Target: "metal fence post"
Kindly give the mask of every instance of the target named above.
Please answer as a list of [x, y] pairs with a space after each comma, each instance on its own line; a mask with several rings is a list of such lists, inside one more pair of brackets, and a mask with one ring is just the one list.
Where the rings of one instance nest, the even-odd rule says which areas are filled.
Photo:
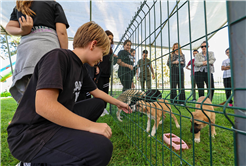
[[[235, 87], [231, 90], [235, 91], [234, 100], [235, 107], [246, 108], [246, 104], [245, 100], [246, 96], [246, 89], [245, 91], [246, 83], [246, 76], [245, 72], [246, 68], [245, 62], [246, 64], [246, 36], [245, 38], [246, 30], [246, 10], [245, 12], [246, 2], [244, 1], [227, 1], [228, 24], [229, 32], [231, 68], [232, 68], [232, 87]], [[240, 117], [235, 116], [236, 139], [236, 151], [237, 155], [235, 161], [235, 165], [245, 165], [246, 161], [246, 133], [245, 135], [246, 129], [246, 119], [241, 117], [246, 115], [246, 111], [239, 109], [235, 109], [235, 114]]]
[[11, 58], [11, 52], [10, 52], [8, 39], [7, 32], [5, 35], [8, 51], [9, 57], [11, 69], [12, 75], [13, 73], [13, 68]]

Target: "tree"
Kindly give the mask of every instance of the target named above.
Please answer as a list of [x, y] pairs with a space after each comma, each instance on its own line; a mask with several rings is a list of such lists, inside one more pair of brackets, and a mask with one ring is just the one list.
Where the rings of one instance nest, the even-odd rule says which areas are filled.
[[[10, 52], [11, 56], [15, 55], [17, 52], [17, 46], [19, 45], [20, 41], [20, 37], [12, 36], [7, 35], [7, 36], [9, 47]], [[0, 38], [0, 44], [1, 42], [0, 49], [0, 57], [3, 59], [5, 59], [9, 57], [8, 48], [7, 44], [6, 35], [2, 35], [1, 33]]]
[[[157, 80], [157, 86], [160, 87], [164, 87], [165, 84], [169, 84], [170, 81], [169, 70], [168, 66], [166, 64], [167, 58], [168, 57], [160, 54], [166, 54], [167, 52], [167, 50], [163, 50], [161, 53], [161, 49], [157, 49], [153, 48], [151, 50], [151, 60], [153, 68], [155, 72], [156, 82]], [[156, 49], [156, 53], [155, 51]]]

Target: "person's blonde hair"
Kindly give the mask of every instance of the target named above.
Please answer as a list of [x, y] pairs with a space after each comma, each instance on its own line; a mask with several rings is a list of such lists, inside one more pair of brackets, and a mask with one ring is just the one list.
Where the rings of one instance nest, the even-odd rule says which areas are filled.
[[178, 43], [174, 43], [172, 49], [171, 57], [171, 61], [172, 61], [174, 53], [176, 53], [174, 52], [178, 50], [176, 49], [174, 50], [175, 45], [179, 45], [178, 46], [180, 49], [179, 48], [180, 54], [182, 57], [183, 55], [182, 51], [179, 44]]
[[108, 37], [104, 30], [97, 24], [95, 22], [91, 21], [92, 22], [88, 22], [79, 27], [74, 37], [73, 44], [73, 48], [85, 48], [88, 44], [94, 40], [98, 41], [97, 42], [96, 46], [101, 48], [101, 49], [105, 50], [103, 54], [106, 55], [109, 53], [110, 49], [110, 42]]
[[30, 8], [33, 1], [34, 0], [23, 1], [25, 0], [17, 0], [16, 3], [16, 9], [20, 12], [25, 15], [32, 16], [36, 15], [36, 13], [32, 10]]

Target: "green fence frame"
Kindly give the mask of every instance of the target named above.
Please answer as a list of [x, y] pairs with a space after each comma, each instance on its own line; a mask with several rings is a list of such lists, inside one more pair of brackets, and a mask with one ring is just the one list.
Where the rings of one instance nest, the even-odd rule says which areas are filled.
[[[179, 164], [190, 165], [241, 165], [246, 163], [246, 145], [245, 141], [246, 135], [246, 114], [245, 116], [246, 108], [244, 99], [246, 87], [245, 70], [240, 70], [240, 67], [235, 64], [239, 57], [233, 55], [238, 55], [237, 47], [241, 47], [244, 52], [240, 57], [245, 59], [245, 23], [246, 14], [244, 10], [245, 2], [238, 2], [230, 1], [226, 2], [227, 10], [227, 16], [228, 24], [221, 27], [212, 32], [208, 33], [207, 24], [206, 1], [202, 1], [204, 9], [205, 31], [205, 35], [198, 38], [194, 39], [189, 34], [189, 43], [184, 44], [179, 47], [179, 61], [180, 59], [180, 49], [189, 46], [189, 49], [192, 50], [192, 43], [205, 39], [207, 45], [210, 38], [217, 32], [228, 26], [229, 35], [231, 75], [232, 81], [232, 88], [227, 89], [233, 91], [230, 97], [223, 105], [219, 105], [223, 100], [220, 94], [214, 94], [220, 98], [211, 105], [219, 108], [207, 111], [215, 113], [218, 120], [214, 125], [202, 109], [202, 105], [209, 105], [204, 103], [205, 99], [201, 102], [200, 109], [210, 121], [208, 122], [197, 120], [199, 121], [208, 124], [209, 136], [205, 138], [206, 142], [202, 141], [198, 144], [194, 142], [194, 119], [192, 113], [196, 107], [194, 102], [190, 101], [192, 93], [187, 95], [183, 105], [174, 103], [171, 103], [170, 97], [172, 80], [170, 80], [170, 88], [164, 88], [163, 83], [165, 79], [163, 66], [165, 65], [165, 57], [170, 56], [172, 44], [170, 41], [170, 25], [169, 18], [177, 16], [177, 43], [180, 43], [179, 35], [179, 10], [188, 5], [188, 12], [189, 32], [191, 35], [190, 1], [178, 1], [170, 11], [169, 1], [156, 1], [151, 2], [143, 1], [138, 9], [114, 51], [122, 49], [122, 43], [127, 39], [131, 39], [133, 48], [137, 50], [139, 56], [144, 49], [148, 48], [151, 61], [156, 66], [157, 60], [161, 60], [161, 76], [162, 88], [158, 89], [157, 80], [154, 88], [160, 90], [162, 94], [162, 98], [168, 101], [171, 105], [174, 114], [177, 118], [180, 124], [180, 129], [174, 128], [171, 116], [167, 116], [170, 120], [169, 126], [165, 121], [160, 125], [155, 136], [148, 137], [149, 133], [148, 134], [144, 128], [148, 117], [135, 113], [129, 115], [123, 114], [124, 119], [122, 123], [118, 121], [115, 115], [117, 110], [114, 106], [110, 105], [110, 111], [115, 120], [126, 135], [133, 144], [146, 159], [143, 164], [148, 165], [175, 165]], [[191, 142], [189, 150], [183, 150], [177, 151], [173, 150], [172, 145], [168, 146], [164, 143], [162, 136], [167, 131], [171, 133], [174, 132], [182, 139], [186, 141]], [[220, 135], [226, 133], [232, 144], [227, 148], [228, 144], [221, 141], [216, 141], [219, 136], [214, 140], [211, 135], [211, 127], [214, 126], [220, 131]], [[112, 65], [111, 86], [111, 96], [117, 97], [123, 92], [117, 91], [114, 87], [114, 78], [117, 71]], [[163, 40], [162, 35], [164, 26], [168, 26], [168, 47], [163, 47], [162, 42]], [[207, 90], [206, 98], [211, 98], [211, 94], [212, 90], [223, 91], [227, 88], [213, 88], [210, 85], [202, 90]], [[168, 18], [163, 20], [162, 15], [164, 2], [167, 7], [167, 12]], [[193, 126], [192, 132], [187, 138], [187, 120], [192, 122], [189, 126]], [[244, 33], [244, 38], [240, 39], [240, 44], [236, 45], [233, 41], [238, 39], [240, 33]], [[160, 25], [156, 24], [156, 13], [159, 9], [160, 17]], [[227, 106], [231, 98], [234, 98], [234, 106], [229, 108]], [[175, 99], [178, 101], [183, 101], [178, 99], [181, 93], [182, 88], [177, 88], [178, 93]], [[156, 38], [160, 36], [161, 46], [156, 45]], [[181, 80], [181, 66], [179, 62], [179, 80]], [[184, 91], [189, 91], [195, 88], [192, 83], [192, 88], [185, 88]], [[230, 11], [236, 10], [240, 12], [240, 16]], [[153, 30], [149, 22], [153, 19], [154, 23]], [[237, 85], [238, 79], [242, 79], [243, 84]], [[222, 158], [219, 153], [228, 152]], [[157, 56], [157, 49], [160, 50], [161, 56]], [[208, 74], [208, 82], [211, 82], [210, 74]], [[163, 49], [168, 50], [167, 53], [163, 54]], [[209, 64], [207, 64], [208, 73], [210, 73]], [[127, 72], [123, 74], [129, 75], [132, 72]], [[192, 53], [190, 50], [190, 59], [192, 59]], [[139, 34], [145, 37], [140, 39]], [[151, 37], [154, 37], [154, 42], [151, 41]], [[209, 57], [207, 52], [207, 61], [209, 61]], [[240, 77], [234, 75], [240, 73]], [[179, 87], [181, 87], [181, 81], [179, 81]], [[156, 9], [157, 3], [160, 8]], [[244, 25], [238, 25], [243, 22], [244, 20]], [[193, 73], [191, 76], [193, 84]], [[224, 162], [224, 158], [229, 158]], [[148, 35], [145, 31], [149, 30]], [[169, 74], [171, 76], [171, 67]], [[145, 98], [143, 96], [139, 97], [137, 98]], [[145, 76], [147, 80], [147, 72]], [[162, 110], [164, 113], [168, 111]], [[127, 95], [132, 97], [132, 94]], [[236, 31], [238, 35], [235, 35]], [[181, 141], [180, 146], [182, 147]], [[140, 90], [140, 88], [135, 89]]]

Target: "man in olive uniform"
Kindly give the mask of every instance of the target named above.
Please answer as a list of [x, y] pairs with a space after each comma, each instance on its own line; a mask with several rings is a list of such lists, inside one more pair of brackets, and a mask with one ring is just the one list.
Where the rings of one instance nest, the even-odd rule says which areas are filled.
[[[147, 85], [147, 88], [148, 90], [151, 89], [151, 76], [150, 69], [152, 73], [152, 78], [155, 79], [154, 71], [152, 65], [151, 66], [151, 62], [148, 58], [147, 60], [148, 52], [147, 50], [144, 50], [142, 55], [142, 59], [139, 60], [137, 64], [137, 66], [139, 69], [140, 66], [140, 73], [137, 77], [137, 81], [140, 77], [141, 88], [144, 92], [145, 88], [145, 81]], [[138, 73], [138, 69], [136, 71], [136, 73]]]

